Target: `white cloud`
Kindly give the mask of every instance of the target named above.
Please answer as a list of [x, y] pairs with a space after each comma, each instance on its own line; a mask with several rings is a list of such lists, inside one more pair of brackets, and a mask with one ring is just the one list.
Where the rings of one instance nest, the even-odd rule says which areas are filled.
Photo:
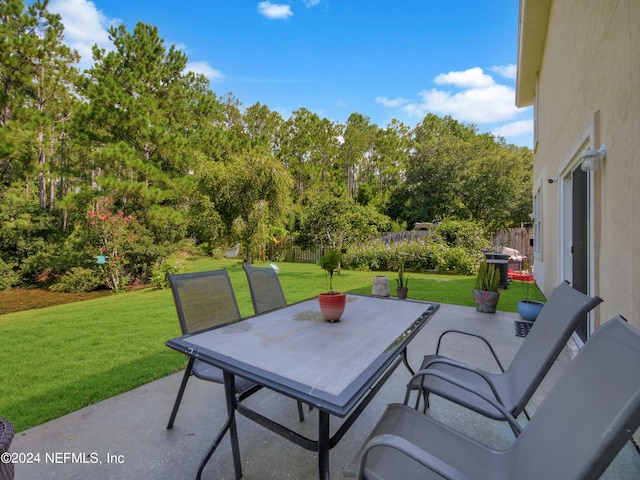
[[386, 97], [382, 96], [379, 96], [375, 98], [376, 102], [381, 104], [386, 107], [392, 108], [399, 107], [407, 103], [409, 101], [401, 98], [390, 99]]
[[506, 124], [494, 129], [492, 133], [495, 135], [499, 135], [503, 137], [512, 137], [527, 134], [533, 133], [533, 119], [528, 120], [522, 120]]
[[461, 122], [475, 124], [480, 131], [489, 131], [493, 134], [520, 144], [531, 144], [533, 135], [533, 120], [530, 119], [532, 109], [518, 109], [515, 104], [515, 91], [511, 81], [494, 80], [500, 76], [509, 79], [515, 77], [516, 65], [495, 66], [489, 69], [494, 75], [486, 74], [480, 66], [461, 71], [453, 71], [437, 75], [433, 81], [433, 86], [419, 92], [417, 100], [406, 100], [401, 98], [379, 96], [374, 100], [388, 108], [401, 110], [414, 119], [421, 119], [430, 113], [442, 116], [448, 115]]
[[495, 66], [490, 68], [490, 70], [498, 74], [507, 79], [515, 80], [517, 75], [517, 65], [513, 64], [502, 66]]
[[318, 5], [320, 2], [320, 0], [303, 0], [305, 4], [308, 8]]
[[273, 4], [268, 1], [263, 1], [258, 4], [258, 12], [266, 17], [270, 19], [285, 19], [293, 15], [293, 13], [291, 10], [290, 5], [282, 4]]
[[108, 36], [108, 28], [112, 25], [120, 23], [119, 19], [109, 19], [97, 8], [93, 2], [86, 0], [53, 0], [49, 5], [50, 11], [61, 15], [64, 26], [65, 43], [70, 47], [77, 50], [81, 57], [79, 64], [81, 68], [88, 68], [92, 63], [92, 46], [96, 44], [107, 51], [113, 49], [113, 45]]
[[428, 113], [434, 113], [438, 115], [449, 115], [460, 121], [478, 124], [488, 124], [512, 120], [518, 115], [519, 110], [515, 105], [515, 92], [513, 88], [505, 85], [497, 84], [491, 76], [484, 73], [481, 68], [477, 67], [463, 71], [437, 75], [433, 82], [437, 84], [454, 86], [451, 90], [447, 90], [435, 88], [419, 92], [422, 101], [407, 103], [403, 108], [407, 113], [417, 117], [423, 117]]
[[448, 84], [453, 85], [459, 88], [480, 88], [489, 87], [495, 84], [495, 82], [492, 77], [484, 73], [482, 69], [477, 67], [462, 71], [457, 72], [453, 71], [446, 74], [440, 74], [434, 79], [434, 83], [439, 85], [444, 84]]
[[460, 121], [475, 123], [493, 123], [512, 119], [517, 115], [518, 109], [514, 104], [515, 93], [512, 88], [502, 85], [493, 85], [486, 88], [473, 88], [454, 93], [434, 89], [421, 92], [422, 102], [409, 104], [405, 107], [406, 111], [415, 115], [423, 116], [430, 112], [440, 115], [450, 115]]
[[222, 72], [210, 66], [207, 62], [203, 61], [198, 61], [196, 62], [188, 62], [186, 69], [187, 70], [198, 74], [202, 74], [206, 77], [212, 82], [223, 80], [224, 76]]

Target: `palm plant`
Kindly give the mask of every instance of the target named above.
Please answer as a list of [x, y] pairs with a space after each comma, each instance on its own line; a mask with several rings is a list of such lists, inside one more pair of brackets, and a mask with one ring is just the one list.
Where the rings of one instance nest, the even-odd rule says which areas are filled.
[[316, 262], [329, 276], [329, 293], [333, 293], [332, 281], [334, 272], [339, 268], [341, 260], [341, 252], [336, 249], [326, 251]]

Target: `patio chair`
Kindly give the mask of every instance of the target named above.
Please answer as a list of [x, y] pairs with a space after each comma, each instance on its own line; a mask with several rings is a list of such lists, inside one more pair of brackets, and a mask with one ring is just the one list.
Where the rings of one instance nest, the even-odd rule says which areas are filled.
[[[227, 271], [222, 269], [203, 272], [168, 275], [181, 328], [182, 334], [192, 333], [240, 320], [240, 313], [235, 296]], [[167, 427], [172, 428], [178, 410], [188, 381], [191, 375], [201, 379], [224, 384], [222, 370], [190, 356], [182, 380]], [[261, 387], [245, 379], [237, 377], [235, 383], [236, 393], [240, 401], [261, 388]]]
[[256, 314], [262, 313], [286, 306], [287, 302], [276, 271], [270, 267], [259, 267], [243, 264], [243, 268], [247, 278], [254, 310]]
[[599, 478], [640, 424], [640, 369], [635, 367], [640, 364], [640, 332], [627, 324], [623, 317], [616, 317], [595, 332], [546, 397], [532, 419], [508, 449], [499, 451], [489, 448], [408, 406], [401, 404], [390, 404], [356, 459], [358, 464], [357, 479], [448, 479], [537, 480], [541, 479], [586, 480]]
[[[0, 455], [7, 455], [13, 438], [15, 433], [15, 427], [10, 421], [4, 418], [0, 417]], [[0, 480], [14, 480], [14, 465], [10, 460], [12, 459], [5, 459], [4, 456], [0, 458]]]
[[[424, 409], [428, 408], [429, 394], [435, 394], [495, 420], [507, 420], [503, 410], [516, 418], [523, 412], [530, 419], [525, 409], [526, 405], [546, 375], [579, 322], [587, 312], [603, 301], [598, 296], [591, 297], [572, 288], [567, 282], [563, 282], [553, 291], [507, 369], [505, 370], [490, 343], [483, 337], [466, 332], [455, 330], [445, 331], [439, 339], [435, 355], [425, 356], [420, 368], [441, 372], [443, 377], [429, 376], [424, 378], [418, 373], [409, 384], [405, 400], [406, 405], [412, 390], [420, 390], [424, 399]], [[479, 338], [486, 344], [497, 363], [501, 373], [492, 373], [441, 355], [439, 351], [442, 337], [450, 333], [464, 334]], [[519, 424], [509, 423], [516, 436], [520, 432]], [[420, 395], [417, 396], [415, 408], [419, 407]], [[484, 398], [478, 397], [477, 392], [483, 394]], [[502, 408], [496, 407], [497, 402]]]
[[[243, 264], [243, 268], [247, 278], [255, 314], [259, 314], [280, 308], [286, 306], [287, 302], [276, 271], [270, 267], [259, 267]], [[304, 421], [304, 415], [302, 402], [298, 401], [298, 412], [300, 421]]]

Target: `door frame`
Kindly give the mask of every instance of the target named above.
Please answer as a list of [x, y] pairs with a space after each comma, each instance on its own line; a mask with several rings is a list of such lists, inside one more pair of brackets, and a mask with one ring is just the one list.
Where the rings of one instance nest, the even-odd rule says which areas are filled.
[[[573, 243], [573, 190], [572, 173], [581, 166], [583, 152], [588, 149], [594, 149], [596, 143], [595, 139], [598, 121], [597, 113], [585, 128], [560, 167], [558, 176], [561, 180], [561, 186], [559, 194], [559, 256], [558, 283], [566, 280], [573, 284], [573, 259], [571, 250]], [[594, 171], [586, 172], [587, 218], [587, 290], [587, 294], [593, 296], [595, 292], [595, 221], [594, 216], [595, 208]], [[588, 338], [594, 330], [595, 324], [595, 318], [592, 311], [587, 316], [587, 329], [586, 333]], [[572, 337], [580, 347], [584, 344], [584, 340], [575, 332]]]

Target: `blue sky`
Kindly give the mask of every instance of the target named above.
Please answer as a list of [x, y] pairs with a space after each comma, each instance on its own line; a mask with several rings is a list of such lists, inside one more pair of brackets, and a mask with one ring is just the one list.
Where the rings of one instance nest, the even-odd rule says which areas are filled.
[[49, 9], [62, 15], [67, 43], [80, 52], [84, 68], [91, 63], [91, 44], [111, 49], [107, 31], [110, 25], [124, 23], [131, 32], [138, 20], [156, 26], [167, 47], [174, 43], [189, 57], [189, 69], [204, 74], [211, 80], [211, 90], [221, 97], [230, 92], [246, 107], [260, 101], [286, 118], [302, 106], [333, 121], [343, 122], [354, 112], [368, 116], [372, 122], [383, 128], [394, 118], [414, 127], [428, 113], [451, 116], [462, 122], [475, 124], [480, 132], [499, 134], [509, 143], [531, 147], [533, 135], [532, 108], [517, 109], [515, 105], [515, 80], [517, 55], [518, 1], [511, 0], [202, 0], [177, 2], [164, 0], [51, 0]]

